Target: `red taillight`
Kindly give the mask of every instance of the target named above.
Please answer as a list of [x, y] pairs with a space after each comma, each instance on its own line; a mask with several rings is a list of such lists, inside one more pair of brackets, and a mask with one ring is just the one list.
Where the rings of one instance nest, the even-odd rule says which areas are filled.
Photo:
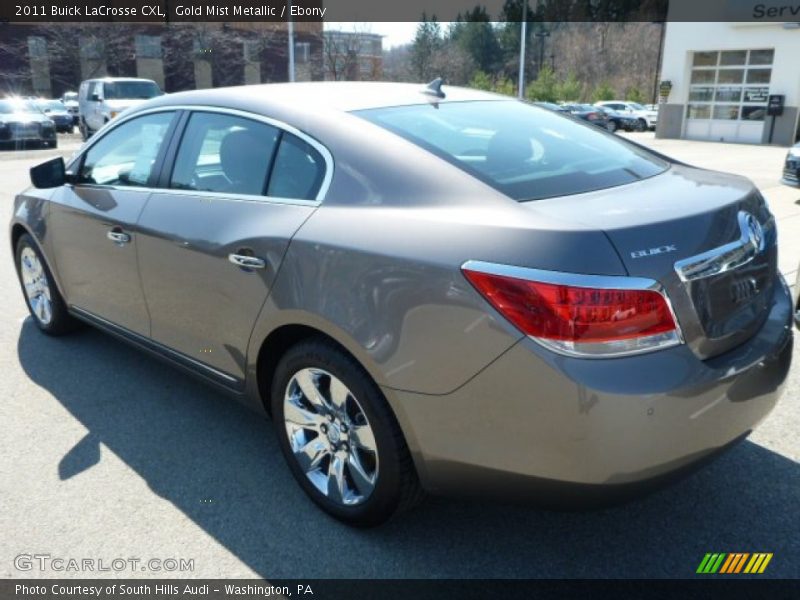
[[472, 270], [466, 264], [463, 270], [466, 277], [494, 308], [527, 335], [538, 339], [551, 341], [560, 348], [578, 352], [581, 347], [590, 348], [593, 355], [614, 354], [652, 349], [678, 340], [677, 326], [664, 296], [657, 291], [646, 289], [619, 289], [586, 287], [545, 282]]

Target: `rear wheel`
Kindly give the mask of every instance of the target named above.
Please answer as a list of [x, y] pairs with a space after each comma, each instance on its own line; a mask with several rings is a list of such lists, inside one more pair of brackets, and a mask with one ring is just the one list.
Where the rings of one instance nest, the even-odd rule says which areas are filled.
[[49, 335], [61, 335], [74, 330], [80, 324], [68, 312], [64, 301], [55, 285], [52, 275], [38, 247], [29, 234], [23, 234], [17, 242], [16, 251], [16, 263], [18, 275], [25, 299], [31, 315], [38, 328]]
[[286, 353], [276, 369], [271, 396], [273, 421], [282, 451], [296, 480], [313, 501], [332, 516], [349, 524], [365, 527], [380, 524], [396, 513], [417, 504], [422, 495], [407, 445], [400, 429], [379, 388], [357, 362], [331, 341], [320, 338], [301, 342]]
[[637, 120], [636, 127], [636, 131], [642, 132], [647, 130], [647, 122], [643, 119], [641, 118]]

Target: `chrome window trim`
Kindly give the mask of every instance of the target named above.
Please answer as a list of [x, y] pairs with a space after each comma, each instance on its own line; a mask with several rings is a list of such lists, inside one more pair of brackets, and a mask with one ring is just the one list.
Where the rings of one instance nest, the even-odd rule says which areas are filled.
[[266, 116], [237, 109], [201, 105], [182, 104], [171, 106], [161, 106], [137, 111], [131, 114], [118, 117], [100, 129], [71, 160], [68, 169], [81, 160], [92, 147], [116, 128], [133, 119], [153, 113], [186, 111], [193, 112], [207, 112], [230, 115], [261, 122], [296, 136], [310, 145], [321, 154], [325, 163], [325, 174], [315, 199], [285, 198], [262, 195], [254, 195], [185, 190], [169, 188], [157, 188], [130, 186], [89, 185], [96, 188], [157, 193], [171, 193], [212, 198], [268, 202], [282, 204], [300, 204], [310, 206], [319, 206], [323, 201], [329, 189], [333, 177], [334, 161], [331, 152], [319, 141], [288, 123]]
[[[760, 224], [755, 216], [746, 211], [738, 211], [737, 219], [741, 234], [739, 239], [697, 255], [680, 260], [674, 263], [674, 268], [681, 281], [685, 283], [725, 273], [747, 264], [757, 257], [765, 247], [767, 229], [775, 224], [768, 224], [767, 228]], [[759, 232], [755, 232], [749, 225], [754, 221], [758, 224]]]
[[575, 358], [594, 359], [608, 359], [647, 353], [683, 344], [685, 343], [680, 322], [664, 287], [656, 280], [638, 277], [584, 274], [545, 270], [472, 260], [468, 260], [461, 265], [461, 270], [465, 269], [489, 274], [525, 280], [530, 280], [557, 285], [598, 289], [636, 290], [656, 292], [664, 299], [675, 325], [675, 331], [639, 339], [653, 344], [646, 347], [606, 352], [615, 342], [603, 343], [569, 343], [565, 346], [555, 341], [531, 336], [526, 337], [543, 347], [558, 354]]

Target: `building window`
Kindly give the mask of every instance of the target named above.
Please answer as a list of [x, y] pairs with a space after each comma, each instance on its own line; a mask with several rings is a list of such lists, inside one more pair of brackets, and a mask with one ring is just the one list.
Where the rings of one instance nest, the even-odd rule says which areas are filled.
[[310, 42], [299, 42], [295, 44], [295, 59], [296, 63], [301, 64], [308, 63], [310, 59]]
[[47, 42], [45, 38], [40, 36], [28, 36], [28, 47], [30, 58], [47, 58]]
[[155, 59], [162, 58], [161, 36], [141, 35], [135, 35], [135, 49], [137, 58], [151, 58]]
[[244, 40], [243, 46], [244, 60], [247, 62], [260, 62], [261, 45], [258, 40]]
[[735, 50], [695, 52], [693, 56], [687, 110], [687, 118], [697, 120], [706, 119], [722, 120], [763, 121], [765, 116], [774, 54], [773, 49], [756, 49], [754, 50]]

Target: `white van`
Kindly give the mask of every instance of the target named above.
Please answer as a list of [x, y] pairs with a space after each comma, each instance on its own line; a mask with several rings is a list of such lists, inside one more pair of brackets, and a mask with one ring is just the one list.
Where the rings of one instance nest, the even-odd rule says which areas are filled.
[[134, 106], [163, 93], [155, 82], [147, 79], [131, 78], [110, 78], [103, 78], [86, 80], [81, 83], [78, 93], [79, 110], [80, 118], [79, 127], [84, 140], [100, 129], [106, 123], [128, 108]]

